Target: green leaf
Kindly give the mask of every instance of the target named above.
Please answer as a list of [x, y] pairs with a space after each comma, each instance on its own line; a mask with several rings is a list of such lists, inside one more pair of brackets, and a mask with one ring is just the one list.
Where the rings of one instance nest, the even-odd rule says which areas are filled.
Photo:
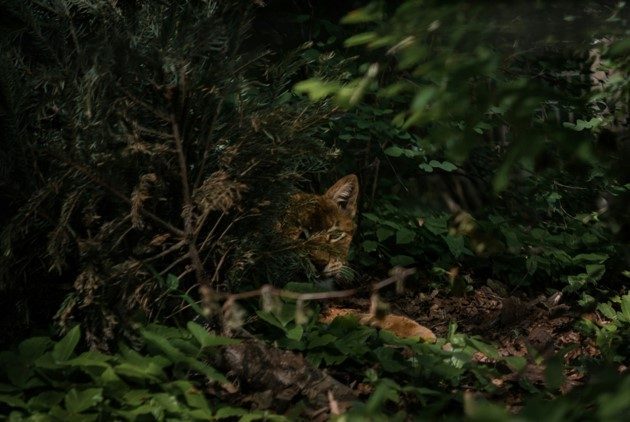
[[100, 388], [91, 388], [80, 391], [73, 388], [66, 395], [64, 399], [65, 408], [70, 412], [75, 413], [79, 413], [92, 407], [103, 401], [103, 390]]
[[179, 279], [176, 275], [169, 273], [166, 278], [165, 280], [165, 284], [168, 291], [170, 291], [177, 290], [179, 286]]
[[130, 363], [122, 363], [114, 367], [114, 371], [121, 376], [144, 381], [146, 380], [158, 382], [167, 378], [161, 367], [154, 362], [150, 362], [146, 365], [140, 366]]
[[26, 409], [27, 407], [26, 403], [20, 398], [14, 395], [2, 394], [0, 394], [0, 403], [4, 403], [14, 408], [21, 408]]
[[422, 111], [434, 98], [437, 94], [437, 89], [433, 86], [425, 86], [421, 88], [412, 101], [410, 105], [410, 109], [416, 111]]
[[420, 169], [424, 171], [429, 173], [433, 172], [433, 167], [430, 165], [426, 163], [421, 163], [419, 166]]
[[481, 421], [489, 421], [504, 422], [512, 420], [506, 409], [496, 404], [487, 401], [472, 399], [470, 400], [474, 400], [473, 405], [465, 406], [464, 410], [467, 416], [466, 420]]
[[376, 39], [379, 35], [375, 32], [367, 32], [363, 33], [357, 34], [346, 39], [344, 43], [345, 47], [352, 47], [368, 43]]
[[589, 265], [586, 265], [586, 272], [589, 277], [589, 281], [594, 282], [599, 281], [602, 277], [604, 274], [606, 270], [606, 266], [599, 264], [593, 264]]
[[43, 354], [43, 355], [39, 357], [33, 362], [35, 367], [42, 369], [54, 370], [58, 369], [64, 365], [61, 363], [57, 363], [53, 357], [52, 352], [47, 352]]
[[449, 235], [444, 237], [444, 239], [447, 244], [449, 249], [455, 258], [460, 257], [465, 250], [465, 245], [463, 236], [453, 236]]
[[121, 416], [128, 420], [132, 421], [139, 420], [144, 420], [149, 418], [137, 418], [140, 416], [151, 415], [153, 419], [148, 420], [160, 420], [159, 418], [160, 414], [156, 414], [155, 404], [143, 404], [128, 411], [124, 410], [116, 410], [115, 413], [117, 416]]
[[228, 381], [224, 375], [208, 364], [204, 362], [192, 358], [188, 358], [187, 362], [191, 369], [193, 369], [204, 375], [209, 379], [215, 381], [223, 383], [227, 383]]
[[366, 404], [366, 414], [374, 414], [380, 411], [381, 408], [388, 400], [398, 404], [399, 396], [397, 389], [397, 385], [393, 381], [386, 379], [382, 379], [378, 384], [369, 398]]
[[34, 360], [42, 355], [49, 349], [53, 342], [50, 338], [46, 337], [32, 337], [21, 342], [18, 347], [18, 350], [21, 357], [29, 361]]
[[627, 323], [630, 323], [630, 293], [623, 296], [622, 296], [620, 305], [621, 307], [621, 315], [620, 320], [621, 320]]
[[394, 233], [394, 231], [387, 228], [382, 227], [377, 229], [376, 233], [378, 241], [381, 242], [392, 236]]
[[334, 342], [338, 338], [332, 334], [328, 334], [318, 335], [314, 333], [308, 337], [308, 349], [313, 349], [319, 347], [328, 345]]
[[210, 408], [197, 408], [187, 412], [187, 416], [188, 415], [195, 420], [213, 420], [215, 419]]
[[414, 232], [408, 229], [403, 228], [403, 229], [397, 231], [396, 236], [396, 243], [400, 245], [401, 244], [407, 244], [412, 242], [415, 236]]
[[551, 192], [551, 193], [547, 195], [546, 200], [549, 205], [552, 205], [559, 201], [563, 197], [557, 192]]
[[595, 128], [599, 126], [603, 123], [603, 118], [599, 117], [595, 117], [587, 121], [578, 118], [575, 124], [568, 122], [564, 122], [563, 125], [564, 127], [569, 128], [576, 131], [582, 131], [585, 129], [591, 129]]
[[165, 357], [161, 355], [151, 356], [144, 356], [122, 343], [118, 343], [118, 349], [119, 353], [122, 358], [120, 361], [122, 363], [130, 363], [142, 367], [152, 364], [162, 368], [163, 368], [173, 363]]
[[406, 371], [408, 368], [400, 362], [403, 361], [395, 349], [388, 347], [379, 347], [374, 350], [375, 355], [385, 371], [393, 373], [398, 372]]
[[365, 240], [367, 241], [362, 242], [362, 247], [364, 251], [369, 252], [374, 252], [377, 250], [378, 246], [378, 242], [370, 240]]
[[402, 225], [390, 220], [382, 220], [381, 223], [382, 224], [397, 230], [400, 230], [404, 228]]
[[432, 233], [436, 235], [444, 234], [448, 232], [447, 224], [449, 216], [445, 215], [443, 215], [436, 217], [426, 217], [424, 222], [423, 227], [430, 231]]
[[79, 325], [76, 325], [57, 343], [54, 345], [52, 353], [53, 358], [58, 362], [62, 362], [68, 360], [73, 353], [80, 339], [81, 335], [80, 329]]
[[257, 310], [256, 313], [260, 318], [273, 326], [279, 328], [284, 331], [285, 329], [285, 324], [282, 323], [276, 316], [269, 312], [261, 310]]
[[60, 403], [64, 398], [64, 393], [57, 391], [45, 391], [32, 398], [28, 401], [28, 408], [38, 410], [47, 411], [56, 405]]
[[536, 271], [538, 268], [538, 264], [539, 260], [538, 257], [534, 255], [529, 255], [531, 256], [527, 256], [525, 264], [526, 264], [527, 274], [529, 275], [533, 275]]
[[[12, 383], [13, 385], [23, 389], [27, 388], [29, 381], [33, 375], [33, 372], [29, 364], [22, 359], [15, 353], [12, 351], [2, 351], [0, 354], [0, 375], [6, 374], [8, 381]], [[4, 376], [2, 381], [5, 381]]]
[[203, 311], [196, 301], [187, 294], [181, 294], [179, 297], [183, 300], [190, 305], [191, 309], [193, 309], [197, 315], [201, 316], [205, 315]]
[[415, 261], [415, 259], [409, 256], [405, 255], [397, 255], [390, 258], [390, 265], [395, 266], [405, 266], [413, 264]]
[[545, 374], [545, 379], [548, 387], [552, 390], [557, 390], [561, 387], [565, 380], [564, 373], [564, 367], [560, 358], [555, 356], [546, 361]]
[[602, 303], [598, 304], [597, 309], [598, 310], [607, 318], [612, 320], [616, 320], [617, 318], [617, 314], [613, 307], [608, 303]]
[[127, 389], [125, 384], [112, 367], [108, 367], [98, 375], [98, 378], [94, 378], [98, 385], [107, 385], [110, 387], [115, 388], [119, 391], [123, 391]]
[[495, 173], [493, 180], [493, 185], [494, 191], [498, 193], [504, 190], [507, 186], [509, 182], [509, 177], [512, 163], [509, 161], [505, 161], [499, 168]]
[[363, 213], [362, 216], [366, 219], [374, 222], [378, 222], [380, 221], [380, 217], [372, 213]]
[[186, 356], [178, 349], [171, 344], [166, 338], [160, 335], [145, 329], [141, 331], [142, 337], [150, 344], [162, 351], [172, 362], [178, 362], [186, 360]]
[[290, 339], [298, 341], [301, 339], [304, 331], [302, 325], [296, 325], [296, 326], [286, 331], [286, 336]]
[[150, 398], [152, 393], [145, 389], [136, 389], [126, 392], [122, 397], [124, 402], [128, 405], [137, 406], [142, 404], [146, 402]]
[[13, 385], [4, 383], [0, 383], [0, 393], [12, 393], [20, 391], [20, 388], [17, 387]]
[[583, 288], [587, 283], [589, 279], [588, 275], [584, 273], [580, 273], [582, 274], [568, 276], [567, 279], [569, 286], [564, 289], [569, 292], [574, 292], [579, 290]]
[[67, 361], [65, 364], [72, 366], [87, 367], [87, 366], [110, 367], [109, 363], [114, 357], [95, 351], [89, 351], [83, 353], [77, 357]]
[[577, 265], [592, 264], [592, 263], [603, 264], [610, 256], [606, 254], [588, 253], [590, 254], [579, 254], [572, 258], [572, 262]]
[[196, 409], [210, 410], [210, 407], [208, 401], [205, 397], [202, 391], [195, 388], [191, 385], [190, 387], [182, 390], [184, 394], [187, 404], [192, 407]]
[[457, 166], [450, 162], [446, 161], [445, 161], [440, 164], [439, 165], [438, 167], [447, 172], [451, 172], [457, 169]]
[[230, 407], [223, 407], [218, 409], [215, 415], [215, 418], [220, 419], [230, 418], [234, 418], [239, 416], [243, 416], [248, 415], [249, 411], [240, 408]]
[[173, 413], [181, 413], [181, 407], [176, 397], [170, 394], [164, 393], [158, 393], [152, 395], [151, 402], [158, 404], [162, 408], [167, 411]]
[[188, 329], [193, 335], [200, 344], [202, 348], [208, 347], [212, 347], [237, 344], [240, 343], [238, 340], [222, 337], [210, 334], [205, 328], [198, 324], [190, 320], [187, 324]]
[[400, 157], [404, 152], [405, 151], [401, 148], [397, 146], [393, 146], [386, 148], [384, 151], [385, 154], [394, 157]]
[[496, 348], [492, 345], [483, 342], [475, 337], [470, 336], [466, 338], [467, 343], [471, 345], [473, 348], [482, 353], [489, 358], [496, 360], [500, 360], [501, 356]]
[[304, 80], [297, 83], [294, 87], [294, 91], [297, 93], [306, 93], [312, 101], [318, 101], [326, 97], [335, 93], [340, 87], [340, 85], [336, 83], [328, 83], [320, 79], [314, 78]]
[[342, 24], [354, 24], [372, 22], [382, 19], [383, 15], [379, 5], [373, 4], [368, 5], [370, 6], [363, 7], [352, 11], [342, 18], [341, 21]]
[[525, 357], [519, 356], [508, 356], [504, 358], [507, 365], [515, 371], [520, 372], [526, 368], [527, 364], [527, 360]]

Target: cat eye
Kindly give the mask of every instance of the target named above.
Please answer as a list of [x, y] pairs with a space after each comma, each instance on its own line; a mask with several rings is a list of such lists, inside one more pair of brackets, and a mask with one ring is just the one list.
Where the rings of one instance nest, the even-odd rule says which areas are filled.
[[309, 237], [310, 239], [310, 234], [309, 230], [306, 229], [302, 229], [298, 237], [299, 240], [307, 240]]
[[340, 240], [346, 236], [346, 233], [339, 231], [335, 231], [331, 233], [330, 241], [332, 242], [336, 242]]

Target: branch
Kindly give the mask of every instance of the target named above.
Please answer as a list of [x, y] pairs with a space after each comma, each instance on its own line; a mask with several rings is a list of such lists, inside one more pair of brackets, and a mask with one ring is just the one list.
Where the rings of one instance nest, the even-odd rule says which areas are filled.
[[221, 112], [223, 104], [223, 98], [221, 98], [218, 103], [209, 128], [208, 132], [203, 148], [203, 156], [199, 168], [198, 173], [193, 186], [197, 189], [200, 185], [203, 177], [205, 167], [209, 154], [210, 144], [216, 123], [217, 119]]
[[[84, 175], [93, 182], [107, 190], [119, 199], [131, 206], [132, 204], [130, 199], [120, 191], [116, 189], [106, 182], [86, 166], [75, 162], [62, 155], [47, 149], [45, 153], [72, 167]], [[184, 232], [151, 212], [141, 207], [140, 211], [144, 216], [152, 220], [173, 234], [179, 237], [184, 237]]]
[[[327, 299], [349, 297], [355, 295], [360, 289], [352, 289], [310, 293], [297, 293], [292, 291], [276, 288], [270, 285], [265, 285], [260, 288], [255, 290], [239, 293], [219, 294], [217, 299], [222, 300], [231, 301], [250, 298], [268, 294], [279, 297], [301, 301], [322, 300]], [[372, 285], [372, 291], [375, 292], [397, 282], [401, 282], [406, 278], [416, 272], [415, 268], [408, 269], [397, 267], [392, 270], [392, 276]]]
[[170, 119], [178, 158], [180, 178], [182, 187], [183, 199], [184, 205], [182, 211], [182, 216], [184, 220], [184, 239], [188, 247], [188, 254], [195, 272], [196, 279], [199, 286], [207, 286], [204, 290], [207, 296], [211, 290], [207, 279], [204, 275], [203, 265], [195, 241], [196, 234], [193, 222], [193, 210], [194, 208], [189, 186], [187, 165], [183, 145], [183, 141], [179, 130], [179, 126], [174, 114], [171, 114]]
[[[222, 293], [212, 292], [212, 299], [216, 302], [224, 301], [224, 307], [228, 306], [237, 300], [254, 298], [260, 296], [269, 295], [294, 300], [300, 304], [306, 301], [334, 299], [350, 297], [358, 293], [359, 289], [351, 289], [332, 291], [309, 293], [299, 293], [274, 287], [272, 285], [266, 284], [258, 289], [239, 293]], [[409, 276], [416, 272], [415, 268], [409, 268], [395, 267], [390, 273], [390, 277], [372, 285], [372, 296], [378, 291], [394, 283], [401, 283]], [[180, 312], [192, 305], [188, 304], [176, 312]], [[206, 291], [206, 294], [211, 293]]]

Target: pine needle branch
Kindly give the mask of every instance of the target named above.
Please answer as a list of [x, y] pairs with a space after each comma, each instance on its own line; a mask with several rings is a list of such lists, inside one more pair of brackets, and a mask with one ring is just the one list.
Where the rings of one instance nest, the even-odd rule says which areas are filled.
[[[75, 169], [87, 177], [92, 181], [105, 189], [121, 200], [131, 206], [132, 202], [128, 197], [105, 181], [91, 170], [85, 166], [69, 159], [58, 153], [49, 150], [45, 152], [51, 156]], [[152, 220], [173, 234], [179, 237], [184, 237], [185, 235], [184, 231], [174, 226], [148, 210], [141, 208], [140, 211], [143, 215]]]
[[[197, 282], [201, 286], [210, 284], [204, 274], [203, 264], [199, 254], [195, 241], [195, 228], [193, 224], [193, 213], [194, 207], [191, 195], [189, 183], [186, 159], [183, 145], [183, 141], [180, 133], [179, 126], [174, 114], [171, 114], [171, 123], [178, 159], [180, 180], [181, 180], [183, 200], [184, 204], [182, 215], [184, 219], [184, 238], [188, 247], [188, 255], [192, 262]], [[211, 289], [206, 290], [211, 291]]]

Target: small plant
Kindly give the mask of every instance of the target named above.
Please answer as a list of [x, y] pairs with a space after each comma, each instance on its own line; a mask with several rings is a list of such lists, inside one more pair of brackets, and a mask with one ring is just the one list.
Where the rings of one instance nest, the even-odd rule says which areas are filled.
[[190, 420], [216, 420], [247, 415], [252, 419], [273, 417], [265, 412], [251, 412], [222, 404], [206, 392], [210, 388], [218, 388], [228, 380], [209, 363], [219, 347], [237, 343], [237, 341], [210, 334], [204, 327], [190, 321], [185, 329], [156, 325], [150, 325], [138, 331], [138, 350], [120, 343], [116, 354], [106, 354], [96, 351], [77, 352], [77, 346], [82, 338], [79, 326], [75, 326], [58, 342], [46, 337], [34, 337], [23, 341], [13, 350], [0, 352], [0, 413], [8, 416], [10, 420], [21, 420], [28, 417], [32, 420], [143, 420], [147, 418], [162, 420], [171, 418]]

